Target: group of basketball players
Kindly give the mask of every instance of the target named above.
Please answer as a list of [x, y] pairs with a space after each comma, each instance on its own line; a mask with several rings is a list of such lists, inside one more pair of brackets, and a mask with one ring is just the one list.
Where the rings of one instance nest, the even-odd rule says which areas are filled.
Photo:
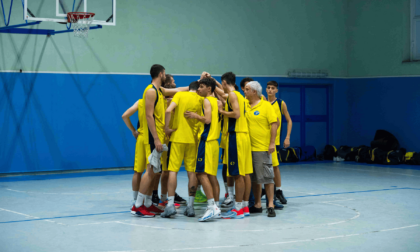
[[[207, 209], [203, 216], [199, 218], [199, 222], [214, 219], [241, 219], [253, 213], [262, 213], [261, 198], [266, 193], [267, 217], [276, 217], [275, 209], [282, 209], [287, 202], [281, 189], [281, 180], [279, 168], [279, 158], [282, 113], [288, 122], [287, 133], [283, 147], [289, 147], [292, 123], [285, 103], [275, 97], [279, 86], [274, 80], [267, 83], [268, 102], [262, 94], [262, 86], [250, 78], [244, 78], [240, 84], [246, 99], [238, 91], [235, 74], [231, 72], [222, 75], [221, 84], [208, 73], [203, 71], [200, 79], [191, 83], [188, 87], [175, 88], [173, 77], [166, 74], [163, 66], [156, 64], [151, 67], [152, 83], [147, 86], [141, 98], [123, 114], [122, 118], [136, 139], [134, 173], [132, 183], [134, 201], [131, 210], [132, 215], [143, 217], [154, 217], [159, 214], [162, 218], [169, 218], [177, 213], [176, 209], [187, 202], [175, 192], [177, 185], [177, 175], [183, 161], [188, 177], [189, 200], [183, 215], [190, 217], [195, 217], [194, 204], [197, 188], [202, 187], [207, 198]], [[226, 192], [224, 202], [220, 205], [219, 200], [220, 188], [217, 178], [219, 159], [219, 148], [222, 148], [223, 168], [223, 176]], [[129, 117], [138, 112], [139, 123], [136, 130], [132, 124]], [[149, 161], [152, 156], [160, 158], [160, 168], [153, 167]], [[159, 203], [153, 199], [160, 180], [161, 186], [161, 197]], [[219, 207], [230, 208], [227, 212], [222, 214]], [[255, 198], [250, 206], [250, 197]]]

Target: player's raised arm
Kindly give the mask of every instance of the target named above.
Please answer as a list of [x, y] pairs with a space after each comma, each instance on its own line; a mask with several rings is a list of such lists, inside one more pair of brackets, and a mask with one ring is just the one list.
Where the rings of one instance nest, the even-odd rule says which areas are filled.
[[188, 91], [189, 89], [188, 85], [187, 87], [182, 87], [170, 89], [168, 89], [161, 87], [160, 88], [161, 91], [164, 96], [174, 96], [177, 92]]

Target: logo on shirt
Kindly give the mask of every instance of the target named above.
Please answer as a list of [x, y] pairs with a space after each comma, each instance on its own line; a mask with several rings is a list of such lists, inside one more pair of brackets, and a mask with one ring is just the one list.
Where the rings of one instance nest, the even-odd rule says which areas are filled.
[[202, 158], [198, 158], [198, 161], [201, 162], [204, 160]]
[[235, 162], [230, 162], [231, 167], [232, 166], [235, 165]]
[[255, 116], [256, 114], [256, 116], [260, 114], [260, 112], [259, 111], [255, 111], [254, 114]]

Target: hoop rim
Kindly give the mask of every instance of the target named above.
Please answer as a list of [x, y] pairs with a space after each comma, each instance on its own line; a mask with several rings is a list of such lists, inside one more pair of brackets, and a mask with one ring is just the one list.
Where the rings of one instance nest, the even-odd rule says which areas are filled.
[[[81, 19], [85, 19], [90, 18], [95, 16], [95, 13], [87, 12], [68, 12], [67, 15], [67, 19], [68, 23], [73, 23], [76, 21], [76, 22]], [[73, 19], [73, 22], [72, 21]]]

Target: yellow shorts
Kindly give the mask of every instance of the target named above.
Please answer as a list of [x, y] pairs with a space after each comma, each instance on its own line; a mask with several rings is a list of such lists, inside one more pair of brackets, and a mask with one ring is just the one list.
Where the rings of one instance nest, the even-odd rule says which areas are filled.
[[[147, 165], [149, 164], [148, 158], [151, 154], [152, 152], [155, 148], [154, 141], [153, 142], [153, 137], [149, 136], [149, 143], [144, 143], [144, 149], [145, 157]], [[164, 142], [165, 137], [163, 136], [159, 136], [161, 143], [165, 143]], [[161, 160], [162, 162], [162, 158], [161, 156]]]
[[168, 165], [168, 171], [179, 172], [183, 160], [185, 167], [186, 171], [191, 172], [195, 172], [196, 160], [196, 155], [197, 151], [195, 143], [183, 143], [169, 142], [168, 149], [168, 157], [167, 161]]
[[238, 133], [233, 132], [228, 135], [227, 139], [224, 160], [224, 164], [228, 165], [227, 174], [229, 176], [235, 176], [239, 175], [244, 176], [247, 174], [253, 174], [252, 160], [251, 145], [249, 134], [247, 133], [238, 132]]
[[272, 163], [273, 167], [279, 166], [279, 161], [278, 157], [279, 153], [279, 149], [277, 147], [274, 152], [271, 155], [272, 159]]
[[204, 172], [209, 175], [216, 176], [217, 174], [219, 160], [218, 155], [219, 157], [219, 145], [217, 140], [213, 140], [209, 141], [200, 141], [199, 148], [198, 146], [197, 160], [196, 173], [200, 173]]
[[144, 139], [142, 134], [139, 134], [137, 138], [135, 151], [135, 155], [134, 170], [135, 171], [138, 173], [143, 173], [147, 166], [145, 155], [145, 150]]

